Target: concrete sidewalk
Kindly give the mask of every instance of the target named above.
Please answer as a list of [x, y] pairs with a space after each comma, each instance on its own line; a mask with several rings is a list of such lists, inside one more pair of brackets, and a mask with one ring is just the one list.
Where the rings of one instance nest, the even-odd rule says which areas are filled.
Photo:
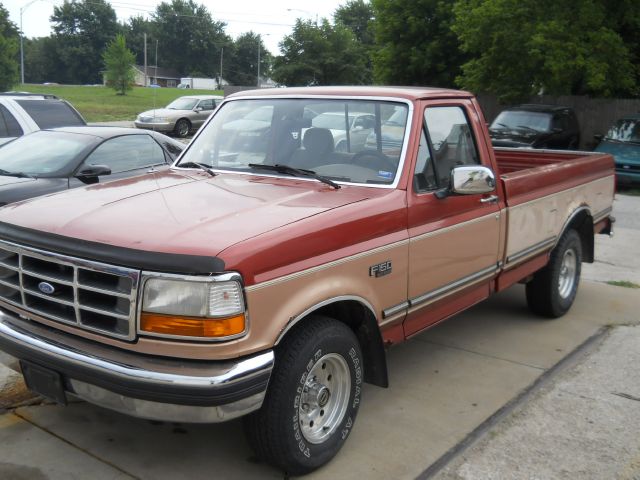
[[580, 358], [575, 365], [559, 374], [512, 414], [489, 430], [482, 440], [463, 453], [433, 479], [441, 480], [506, 479], [512, 480], [533, 478], [597, 480], [602, 479], [640, 479], [640, 355], [640, 326], [627, 327], [621, 326], [608, 331], [599, 344]]

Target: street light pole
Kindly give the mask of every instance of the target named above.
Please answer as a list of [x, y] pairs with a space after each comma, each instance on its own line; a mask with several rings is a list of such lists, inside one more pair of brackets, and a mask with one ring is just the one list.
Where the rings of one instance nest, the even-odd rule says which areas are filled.
[[24, 76], [24, 47], [23, 43], [24, 38], [23, 29], [23, 14], [26, 9], [32, 4], [39, 0], [32, 0], [20, 8], [20, 43], [21, 77], [21, 84], [24, 84], [25, 81]]

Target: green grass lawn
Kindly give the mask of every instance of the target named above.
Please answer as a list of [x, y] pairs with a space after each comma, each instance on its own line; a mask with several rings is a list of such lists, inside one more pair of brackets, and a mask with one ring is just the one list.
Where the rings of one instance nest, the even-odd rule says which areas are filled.
[[185, 90], [174, 88], [153, 88], [135, 87], [124, 96], [117, 95], [113, 89], [101, 86], [47, 86], [31, 84], [25, 84], [14, 87], [18, 91], [27, 91], [33, 93], [46, 93], [55, 95], [70, 102], [83, 116], [89, 122], [124, 120], [134, 120], [137, 114], [150, 109], [163, 107], [176, 98], [187, 95], [196, 94], [211, 94], [222, 95], [222, 91], [196, 90]]

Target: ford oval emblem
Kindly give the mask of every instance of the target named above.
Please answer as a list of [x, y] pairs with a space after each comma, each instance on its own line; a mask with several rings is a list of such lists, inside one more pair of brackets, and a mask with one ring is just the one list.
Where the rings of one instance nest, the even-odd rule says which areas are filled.
[[49, 283], [43, 281], [38, 284], [38, 287], [41, 292], [48, 295], [53, 294], [55, 291], [55, 287]]

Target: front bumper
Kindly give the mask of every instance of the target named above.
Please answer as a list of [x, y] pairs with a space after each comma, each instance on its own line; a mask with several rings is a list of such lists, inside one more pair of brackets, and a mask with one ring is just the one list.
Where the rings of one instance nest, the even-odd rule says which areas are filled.
[[5, 311], [0, 311], [0, 362], [20, 372], [19, 360], [31, 362], [60, 374], [65, 392], [92, 403], [133, 416], [155, 420], [197, 423], [218, 423], [244, 415], [261, 408], [274, 362], [274, 354], [271, 350], [232, 361], [210, 361], [180, 360], [136, 354], [82, 339], [52, 329], [19, 319]]
[[156, 131], [163, 132], [171, 132], [175, 127], [175, 122], [161, 123], [141, 122], [135, 119], [134, 124], [136, 128]]

